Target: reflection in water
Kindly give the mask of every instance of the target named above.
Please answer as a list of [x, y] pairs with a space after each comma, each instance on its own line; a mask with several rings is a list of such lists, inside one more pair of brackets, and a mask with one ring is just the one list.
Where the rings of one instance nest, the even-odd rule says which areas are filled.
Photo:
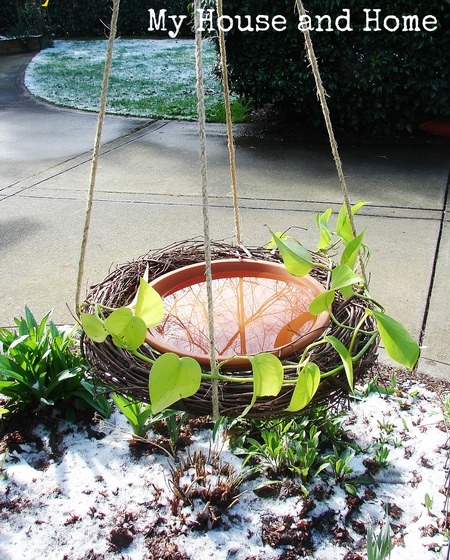
[[[216, 350], [220, 356], [249, 355], [265, 351], [270, 351], [288, 344], [309, 332], [314, 326], [316, 318], [308, 312], [309, 305], [315, 294], [305, 286], [278, 279], [246, 276], [214, 279], [212, 284], [213, 296], [215, 340]], [[164, 340], [166, 344], [185, 352], [209, 355], [208, 317], [206, 283], [201, 282], [179, 290], [164, 298], [166, 313], [162, 324], [152, 330], [153, 335]]]

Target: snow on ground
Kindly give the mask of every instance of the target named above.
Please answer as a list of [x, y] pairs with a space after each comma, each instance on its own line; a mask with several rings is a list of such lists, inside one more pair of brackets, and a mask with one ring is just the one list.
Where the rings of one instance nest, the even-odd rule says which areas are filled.
[[[394, 545], [391, 560], [426, 560], [447, 558], [447, 550], [442, 533], [445, 503], [446, 466], [448, 443], [439, 401], [435, 394], [413, 382], [399, 394], [388, 397], [374, 392], [353, 404], [345, 423], [358, 444], [365, 448], [382, 439], [389, 450], [389, 466], [374, 474], [375, 484], [359, 487], [357, 499], [349, 497], [331, 478], [317, 478], [308, 485], [309, 497], [285, 492], [275, 497], [259, 498], [252, 490], [265, 479], [246, 480], [238, 490], [244, 493], [223, 518], [221, 527], [194, 531], [188, 524], [205, 505], [176, 508], [171, 484], [173, 461], [164, 453], [145, 452], [138, 456], [129, 449], [130, 430], [123, 416], [116, 412], [107, 420], [88, 428], [60, 422], [58, 429], [61, 457], [52, 458], [49, 427], [39, 426], [35, 431], [44, 444], [40, 450], [33, 443], [23, 443], [7, 456], [4, 479], [0, 481], [0, 557], [4, 560], [47, 558], [66, 560], [130, 558], [134, 560], [158, 558], [183, 559], [247, 560], [303, 557], [320, 560], [356, 559], [365, 557], [365, 539], [367, 526], [372, 523], [377, 533], [389, 510]], [[184, 461], [196, 451], [211, 455], [211, 430], [203, 428], [195, 431], [192, 445], [178, 452], [179, 459]], [[240, 474], [243, 461], [230, 452], [221, 433], [215, 445], [223, 463], [230, 463]], [[356, 476], [366, 471], [361, 456], [356, 456], [350, 463]], [[295, 552], [290, 555], [288, 543], [293, 537], [297, 538]], [[181, 482], [188, 484], [192, 468], [185, 471]], [[218, 478], [210, 468], [208, 476]], [[427, 493], [431, 501], [425, 504]]]
[[[141, 39], [119, 39], [115, 41], [107, 101], [107, 112], [113, 114], [141, 116], [141, 117], [196, 118], [195, 64], [194, 43], [192, 39], [163, 39], [159, 40]], [[52, 48], [42, 50], [32, 59], [26, 70], [25, 85], [33, 95], [57, 105], [90, 111], [98, 111], [107, 40], [56, 40]], [[214, 49], [209, 41], [203, 41], [205, 103], [207, 109], [223, 102], [221, 82], [213, 75], [212, 68], [217, 58]]]

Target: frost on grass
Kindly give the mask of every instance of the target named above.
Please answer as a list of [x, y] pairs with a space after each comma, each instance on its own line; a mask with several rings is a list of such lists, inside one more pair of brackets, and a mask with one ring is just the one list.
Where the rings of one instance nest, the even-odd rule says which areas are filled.
[[[406, 385], [389, 396], [373, 392], [353, 404], [344, 421], [352, 442], [363, 450], [351, 458], [352, 476], [371, 475], [371, 483], [358, 485], [356, 494], [349, 494], [335, 479], [331, 471], [325, 471], [306, 483], [307, 496], [294, 477], [279, 480], [278, 492], [260, 498], [254, 491], [266, 479], [261, 475], [241, 481], [242, 459], [231, 453], [223, 432], [212, 446], [210, 426], [194, 422], [189, 448], [178, 449], [176, 461], [152, 446], [143, 446], [138, 454], [130, 443], [130, 430], [123, 417], [116, 411], [107, 423], [74, 426], [62, 421], [35, 426], [27, 441], [18, 434], [8, 434], [9, 449], [0, 484], [0, 557], [7, 559], [63, 558], [68, 560], [125, 558], [142, 559], [200, 560], [204, 558], [250, 560], [303, 558], [325, 560], [365, 558], [366, 529], [370, 523], [377, 535], [382, 524], [389, 518], [393, 545], [392, 560], [432, 560], [446, 558], [445, 527], [445, 489], [448, 441], [438, 399], [435, 394], [420, 386]], [[382, 446], [388, 450], [384, 468], [372, 459]]]
[[[107, 113], [156, 118], [196, 119], [197, 114], [194, 44], [192, 40], [117, 39], [114, 48], [107, 103]], [[35, 96], [58, 105], [90, 111], [98, 111], [106, 48], [106, 40], [65, 40], [55, 41], [54, 48], [44, 50], [34, 57], [26, 70], [25, 85]], [[211, 71], [216, 60], [215, 48], [207, 41], [203, 41], [205, 101], [207, 116], [211, 120], [216, 120], [223, 97], [221, 84]]]

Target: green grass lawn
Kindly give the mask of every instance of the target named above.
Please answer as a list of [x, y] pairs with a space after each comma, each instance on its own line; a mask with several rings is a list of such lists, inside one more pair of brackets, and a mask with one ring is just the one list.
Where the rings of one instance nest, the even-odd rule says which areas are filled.
[[[182, 119], [191, 120], [197, 118], [194, 41], [187, 40], [119, 39], [115, 43], [108, 95], [107, 112], [113, 114], [157, 118]], [[91, 111], [98, 111], [102, 78], [107, 45], [106, 40], [56, 40], [53, 48], [41, 51], [31, 62], [26, 72], [26, 85], [34, 95], [57, 105]], [[213, 68], [217, 61], [217, 55], [213, 46], [207, 41], [203, 42], [205, 103], [207, 120], [213, 122], [224, 122], [223, 96], [221, 82], [213, 75]], [[245, 109], [240, 100], [232, 98], [233, 120], [241, 123], [245, 118]]]

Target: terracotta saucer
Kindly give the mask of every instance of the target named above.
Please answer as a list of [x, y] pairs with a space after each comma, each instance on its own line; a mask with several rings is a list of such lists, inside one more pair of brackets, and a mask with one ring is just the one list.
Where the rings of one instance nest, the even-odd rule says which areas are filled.
[[[223, 368], [232, 370], [250, 366], [245, 356], [266, 352], [272, 353], [283, 359], [302, 349], [321, 335], [329, 323], [329, 314], [325, 312], [315, 316], [308, 312], [310, 303], [315, 297], [324, 291], [324, 287], [311, 276], [295, 277], [288, 272], [283, 264], [257, 260], [224, 259], [212, 262], [212, 281], [215, 343], [218, 361], [222, 361], [237, 356]], [[166, 312], [161, 324], [149, 330], [146, 339], [147, 343], [160, 352], [174, 352], [180, 356], [191, 356], [204, 366], [209, 366], [209, 334], [205, 268], [204, 262], [177, 269], [155, 279], [152, 284], [164, 300]]]

